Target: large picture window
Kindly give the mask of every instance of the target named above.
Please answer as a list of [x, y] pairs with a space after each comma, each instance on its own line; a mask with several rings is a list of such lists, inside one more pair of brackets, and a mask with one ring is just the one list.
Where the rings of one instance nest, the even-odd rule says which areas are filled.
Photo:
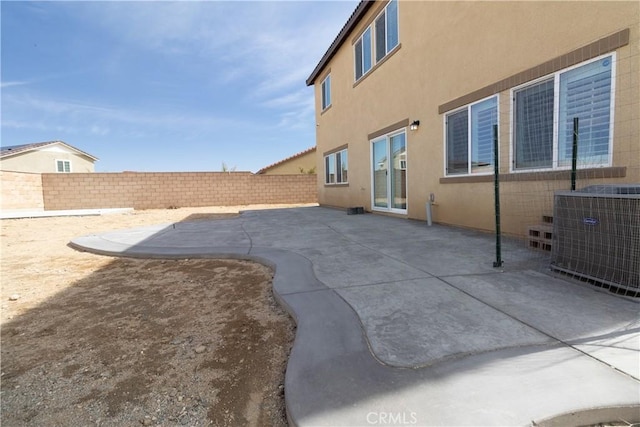
[[347, 148], [339, 151], [329, 154], [324, 157], [325, 163], [325, 184], [344, 184], [348, 183], [348, 157]]
[[513, 90], [513, 122], [514, 126], [513, 157], [513, 168], [517, 170], [567, 168], [571, 165], [574, 118], [578, 118], [578, 165], [582, 167], [607, 166], [610, 162], [612, 135], [613, 81], [614, 53], [567, 70], [560, 71], [545, 79], [517, 89]]
[[374, 65], [386, 57], [399, 43], [398, 18], [398, 0], [391, 0], [374, 21], [363, 33], [354, 45], [355, 59], [355, 81], [359, 80], [362, 76], [369, 72]]
[[454, 175], [480, 173], [490, 173], [493, 169], [493, 127], [497, 122], [497, 98], [495, 96], [467, 106], [445, 116], [446, 138], [446, 175]]

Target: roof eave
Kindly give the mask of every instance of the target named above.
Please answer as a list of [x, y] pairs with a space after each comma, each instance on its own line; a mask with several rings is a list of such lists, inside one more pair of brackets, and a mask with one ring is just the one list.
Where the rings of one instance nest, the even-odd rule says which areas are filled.
[[306, 81], [306, 85], [309, 86], [313, 85], [318, 76], [335, 54], [342, 45], [347, 37], [358, 23], [367, 11], [375, 2], [375, 0], [361, 0], [361, 1], [356, 8], [348, 20], [321, 59], [309, 77]]
[[267, 171], [271, 169], [289, 161], [294, 160], [302, 156], [310, 153], [316, 150], [316, 146], [313, 146], [303, 151], [281, 160], [263, 168], [256, 172], [255, 174], [262, 174]]
[[90, 154], [79, 149], [68, 144], [63, 141], [54, 141], [53, 144], [59, 144], [63, 145], [69, 149], [73, 151], [74, 151], [80, 155], [87, 157], [95, 162], [99, 160], [97, 157], [93, 156]]
[[23, 154], [39, 150], [45, 147], [53, 145], [60, 144], [77, 153], [88, 158], [94, 162], [99, 160], [98, 158], [90, 154], [76, 148], [62, 141], [57, 140], [55, 141], [50, 141], [46, 142], [29, 144], [24, 145], [33, 145], [32, 147], [14, 152], [8, 152], [2, 153], [1, 158], [5, 159], [6, 158]]

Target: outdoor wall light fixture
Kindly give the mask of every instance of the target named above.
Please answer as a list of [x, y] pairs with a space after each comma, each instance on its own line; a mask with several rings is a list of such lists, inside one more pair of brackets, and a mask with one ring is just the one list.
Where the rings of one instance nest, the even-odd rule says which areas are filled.
[[420, 124], [420, 121], [418, 120], [414, 120], [410, 125], [410, 130], [413, 131], [417, 130]]

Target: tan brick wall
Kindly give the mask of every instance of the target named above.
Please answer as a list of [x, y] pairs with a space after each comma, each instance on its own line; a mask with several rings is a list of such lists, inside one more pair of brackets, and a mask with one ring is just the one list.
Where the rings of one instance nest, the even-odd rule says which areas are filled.
[[45, 210], [132, 207], [136, 209], [145, 209], [178, 207], [223, 206], [256, 204], [317, 203], [316, 175], [255, 175], [248, 172], [202, 172], [146, 173], [125, 172], [115, 173], [42, 174], [42, 180]]
[[44, 205], [41, 174], [3, 171], [0, 171], [1, 198], [0, 203], [0, 210], [33, 209], [43, 209]]

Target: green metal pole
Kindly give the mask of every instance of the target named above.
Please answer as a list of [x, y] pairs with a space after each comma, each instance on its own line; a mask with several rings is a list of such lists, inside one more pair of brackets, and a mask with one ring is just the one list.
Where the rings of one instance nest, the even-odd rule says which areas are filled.
[[577, 165], [578, 144], [579, 128], [578, 129], [579, 123], [579, 118], [575, 117], [573, 120], [573, 130], [572, 153], [572, 158], [571, 181], [571, 191], [575, 191], [576, 187]]
[[493, 124], [494, 160], [494, 188], [495, 210], [496, 247], [496, 260], [493, 264], [494, 269], [502, 267], [503, 263], [501, 256], [501, 241], [500, 218], [500, 202], [499, 195], [500, 197], [499, 186], [499, 161], [498, 138], [498, 126]]

